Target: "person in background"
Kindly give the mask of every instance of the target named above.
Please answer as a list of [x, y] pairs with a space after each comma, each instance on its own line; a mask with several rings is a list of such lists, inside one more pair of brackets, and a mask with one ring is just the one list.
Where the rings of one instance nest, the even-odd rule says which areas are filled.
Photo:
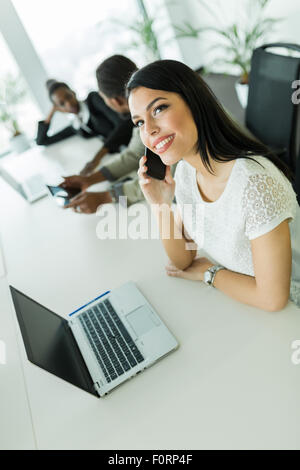
[[[85, 213], [94, 213], [100, 205], [113, 202], [118, 202], [120, 196], [126, 196], [129, 205], [134, 203], [143, 199], [143, 194], [140, 188], [138, 178], [135, 172], [134, 178], [125, 178], [126, 181], [119, 179], [126, 177], [129, 173], [138, 171], [138, 163], [140, 158], [144, 152], [144, 147], [140, 138], [138, 129], [133, 129], [132, 136], [127, 148], [117, 155], [114, 155], [110, 162], [98, 169], [92, 174], [87, 176], [79, 175], [70, 176], [65, 178], [61, 186], [67, 188], [69, 187], [81, 189], [81, 193], [73, 199], [69, 205], [64, 208], [73, 208], [74, 211]], [[129, 59], [121, 55], [114, 55], [101, 63], [97, 69], [96, 74], [99, 89], [99, 93], [106, 104], [109, 107], [125, 119], [129, 120], [132, 126], [127, 99], [125, 95], [125, 87], [130, 77], [137, 69], [136, 65]], [[107, 180], [114, 183], [109, 191], [97, 192], [89, 192], [85, 190], [92, 185]], [[98, 165], [99, 161], [97, 157], [92, 161], [92, 165]]]
[[[291, 182], [292, 174], [285, 164], [264, 145], [246, 135], [234, 124], [203, 80], [185, 64], [170, 59], [152, 63], [136, 72], [127, 84], [128, 101], [133, 121], [139, 130], [143, 144], [159, 155], [167, 167], [165, 180], [159, 181], [147, 176], [147, 159], [144, 155], [140, 160], [139, 177], [142, 190], [158, 221], [163, 244], [170, 261], [166, 269], [168, 275], [198, 282], [204, 282], [240, 302], [272, 312], [283, 309], [290, 298], [300, 307], [300, 210]], [[169, 166], [178, 163], [174, 181]], [[174, 215], [171, 206], [175, 193], [177, 204], [177, 210]], [[169, 226], [170, 231], [167, 235], [163, 228]]]
[[[117, 152], [122, 145], [127, 145], [130, 140], [132, 133], [132, 125], [130, 119], [124, 119], [105, 104], [103, 100], [98, 93], [94, 91], [89, 93], [85, 101], [78, 101], [75, 92], [65, 83], [50, 79], [46, 84], [49, 96], [53, 106], [49, 114], [45, 120], [38, 123], [38, 129], [36, 141], [38, 145], [49, 145], [60, 141], [74, 135], [78, 134], [86, 138], [97, 136], [102, 136], [104, 140], [103, 146], [94, 158], [98, 163], [107, 152]], [[72, 121], [70, 126], [51, 136], [48, 135], [52, 119], [56, 112], [60, 112], [69, 115]], [[88, 163], [82, 171], [82, 174], [87, 174], [93, 170], [94, 165]]]

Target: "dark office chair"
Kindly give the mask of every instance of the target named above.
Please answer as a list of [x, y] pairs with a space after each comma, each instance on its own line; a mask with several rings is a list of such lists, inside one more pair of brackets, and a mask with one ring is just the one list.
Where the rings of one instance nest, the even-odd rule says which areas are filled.
[[296, 175], [295, 188], [300, 203], [300, 104], [293, 103], [292, 96], [296, 89], [291, 87], [293, 82], [300, 79], [300, 58], [275, 54], [266, 50], [272, 48], [283, 48], [300, 52], [300, 46], [295, 44], [275, 43], [264, 45], [254, 50], [251, 63], [251, 68], [248, 103], [246, 111], [246, 125], [251, 132], [264, 143], [271, 147], [289, 166]]

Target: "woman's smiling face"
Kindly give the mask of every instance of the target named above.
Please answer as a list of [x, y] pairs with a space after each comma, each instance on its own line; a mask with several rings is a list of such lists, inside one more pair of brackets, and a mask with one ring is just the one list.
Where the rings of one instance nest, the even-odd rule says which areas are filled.
[[139, 87], [131, 91], [128, 102], [133, 122], [140, 130], [140, 137], [145, 146], [160, 156], [161, 160], [167, 165], [172, 165], [184, 158], [195, 155], [198, 138], [198, 132], [191, 111], [180, 95], [176, 93], [150, 89], [143, 87]]

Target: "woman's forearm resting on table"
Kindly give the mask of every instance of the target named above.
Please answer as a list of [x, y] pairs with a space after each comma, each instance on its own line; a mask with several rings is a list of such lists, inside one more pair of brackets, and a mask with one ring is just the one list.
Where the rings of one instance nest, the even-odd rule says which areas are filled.
[[260, 285], [257, 281], [255, 277], [250, 276], [228, 270], [221, 270], [216, 273], [214, 284], [215, 287], [230, 297], [245, 304], [259, 308], [268, 311], [279, 311], [285, 307], [289, 298], [289, 290], [279, 289], [275, 286], [271, 289], [266, 289], [265, 285]]
[[[228, 296], [244, 304], [247, 304], [271, 312], [280, 310], [284, 308], [289, 298], [289, 289], [285, 283], [279, 286], [275, 284], [272, 286], [267, 283], [257, 281], [255, 277], [225, 269], [217, 271], [215, 276], [213, 286], [218, 289]], [[186, 269], [181, 269], [175, 265], [171, 258], [171, 264], [165, 267], [168, 275], [194, 281], [203, 281], [205, 271], [214, 265], [208, 258], [198, 258], [193, 260], [191, 264]]]
[[[272, 312], [282, 310], [286, 305], [289, 299], [290, 291], [291, 267], [291, 247], [288, 222], [284, 221], [272, 231], [256, 239], [251, 242], [254, 276], [244, 274], [226, 269], [219, 270], [216, 274], [214, 280], [214, 286], [230, 297], [243, 303]], [[199, 258], [195, 259], [196, 251], [186, 250], [186, 238], [175, 239], [172, 231], [171, 236], [162, 240], [172, 265], [166, 268], [169, 275], [197, 281], [203, 281], [205, 271], [213, 265], [207, 258]], [[159, 221], [161, 235], [163, 222], [166, 223], [167, 211], [165, 211], [164, 216], [160, 215]], [[175, 225], [171, 223], [171, 227]]]
[[173, 212], [170, 206], [166, 204], [154, 208], [154, 212], [157, 218], [158, 222], [161, 239], [168, 257], [177, 268], [183, 270], [189, 267], [196, 255], [196, 250], [187, 250], [187, 241], [183, 234], [183, 229], [178, 220], [176, 220]]

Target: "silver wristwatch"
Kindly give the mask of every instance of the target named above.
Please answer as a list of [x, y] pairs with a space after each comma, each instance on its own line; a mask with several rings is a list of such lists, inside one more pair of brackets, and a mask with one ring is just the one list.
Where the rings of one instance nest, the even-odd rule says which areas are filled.
[[215, 276], [218, 271], [226, 268], [220, 265], [214, 265], [204, 272], [204, 282], [208, 285], [214, 287], [214, 282]]
[[113, 203], [118, 203], [118, 196], [117, 198], [116, 193], [113, 187], [112, 187], [107, 191], [109, 192]]

